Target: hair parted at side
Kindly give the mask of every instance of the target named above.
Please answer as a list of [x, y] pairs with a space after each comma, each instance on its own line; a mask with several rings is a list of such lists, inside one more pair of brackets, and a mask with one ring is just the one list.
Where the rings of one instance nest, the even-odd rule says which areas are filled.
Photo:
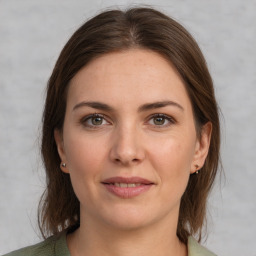
[[217, 104], [215, 98], [213, 84], [204, 58], [197, 44], [190, 34], [178, 23], [171, 18], [156, 10], [149, 8], [131, 8], [126, 11], [114, 10], [105, 11], [86, 22], [74, 33], [61, 52], [48, 83], [43, 119], [41, 152], [46, 172], [46, 189], [41, 199], [38, 210], [38, 218], [40, 229], [45, 238], [51, 234], [58, 235], [62, 230], [73, 229], [79, 226], [80, 218], [80, 212], [79, 202], [72, 187], [69, 175], [64, 173], [60, 169], [60, 160], [54, 138], [54, 129], [62, 129], [65, 115], [66, 103], [66, 98], [70, 81], [80, 69], [98, 56], [112, 52], [136, 48], [148, 49], [157, 52], [169, 61], [176, 69], [183, 80], [192, 104], [198, 136], [200, 136], [200, 128], [209, 121], [212, 123], [212, 137], [208, 155], [199, 175], [191, 175], [185, 192], [182, 196], [177, 231], [177, 235], [182, 242], [187, 242], [188, 235], [196, 235], [201, 240], [202, 229], [206, 216], [207, 199], [217, 172], [219, 161], [220, 137], [220, 128]]

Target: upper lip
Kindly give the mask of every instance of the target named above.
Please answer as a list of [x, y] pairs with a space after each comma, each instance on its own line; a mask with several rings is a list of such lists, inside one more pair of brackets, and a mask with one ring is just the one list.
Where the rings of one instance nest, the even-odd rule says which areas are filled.
[[154, 184], [154, 182], [148, 180], [140, 177], [124, 177], [116, 176], [118, 177], [114, 177], [108, 178], [102, 181], [102, 183], [107, 184], [122, 183], [131, 184], [138, 183], [147, 185]]

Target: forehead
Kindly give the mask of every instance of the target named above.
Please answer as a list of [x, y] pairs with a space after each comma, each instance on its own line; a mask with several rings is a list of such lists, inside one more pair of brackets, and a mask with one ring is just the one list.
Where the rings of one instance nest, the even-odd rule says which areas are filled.
[[133, 103], [143, 101], [147, 102], [159, 100], [172, 100], [176, 99], [185, 105], [189, 103], [189, 99], [183, 82], [173, 65], [159, 54], [150, 50], [138, 49], [133, 49], [125, 51], [109, 53], [96, 58], [80, 70], [71, 81], [68, 96], [68, 100], [76, 101], [87, 100], [108, 101], [113, 103], [119, 101], [122, 103]]

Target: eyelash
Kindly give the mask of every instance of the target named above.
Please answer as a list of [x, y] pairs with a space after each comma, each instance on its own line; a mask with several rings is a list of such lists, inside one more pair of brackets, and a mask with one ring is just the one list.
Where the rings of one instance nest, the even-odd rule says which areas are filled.
[[164, 125], [160, 125], [152, 124], [158, 128], [164, 128], [176, 123], [176, 120], [173, 118], [165, 114], [154, 114], [150, 116], [148, 120], [150, 120], [154, 118], [165, 118], [163, 119], [168, 120], [169, 123]]
[[[102, 124], [98, 125], [93, 125], [86, 123], [89, 120], [93, 118], [101, 118], [108, 122], [106, 117], [104, 114], [94, 113], [95, 114], [91, 114], [83, 118], [82, 118], [80, 122], [86, 127], [92, 129], [96, 129], [103, 125]], [[176, 120], [173, 118], [165, 114], [161, 114], [157, 113], [159, 114], [153, 114], [149, 117], [147, 122], [148, 122], [152, 119], [157, 118], [164, 118], [165, 121], [166, 119], [169, 123], [164, 125], [160, 125], [152, 124], [152, 126], [154, 126], [158, 128], [164, 128], [176, 123]]]
[[91, 119], [92, 121], [92, 118], [101, 118], [105, 120], [107, 119], [105, 115], [97, 113], [93, 113], [95, 114], [91, 114], [81, 119], [81, 123], [86, 127], [89, 127], [91, 129], [96, 129], [100, 126], [102, 125], [95, 125], [87, 124], [86, 122]]

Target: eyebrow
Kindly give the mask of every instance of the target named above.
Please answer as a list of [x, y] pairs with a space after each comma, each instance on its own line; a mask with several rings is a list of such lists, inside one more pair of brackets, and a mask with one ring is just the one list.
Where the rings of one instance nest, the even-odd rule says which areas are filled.
[[112, 107], [106, 104], [99, 102], [84, 102], [86, 101], [82, 102], [74, 106], [73, 111], [81, 107], [87, 106], [93, 108], [106, 111], [112, 112], [115, 110]]
[[[149, 103], [144, 104], [139, 107], [138, 112], [141, 112], [150, 110], [164, 107], [169, 106], [173, 106], [178, 108], [183, 111], [184, 111], [184, 108], [179, 104], [173, 101], [161, 101], [157, 102]], [[114, 112], [114, 108], [106, 104], [99, 102], [88, 102], [84, 101], [74, 106], [73, 111], [81, 107], [85, 107], [85, 106], [93, 108], [110, 112]]]
[[181, 110], [184, 111], [184, 108], [179, 104], [173, 101], [161, 101], [152, 103], [144, 104], [143, 105], [139, 107], [139, 112], [147, 111], [148, 110], [160, 108], [168, 106], [173, 106], [177, 107]]

